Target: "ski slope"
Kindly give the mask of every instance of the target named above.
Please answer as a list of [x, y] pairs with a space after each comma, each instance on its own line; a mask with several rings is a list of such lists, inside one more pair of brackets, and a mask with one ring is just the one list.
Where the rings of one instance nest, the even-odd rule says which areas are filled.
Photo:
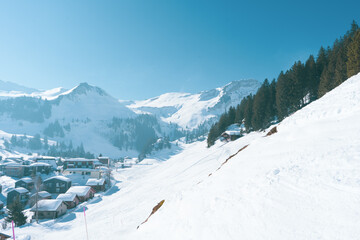
[[[89, 239], [263, 239], [359, 239], [360, 230], [360, 74], [351, 78], [319, 100], [310, 104], [286, 119], [277, 126], [278, 132], [265, 138], [266, 132], [256, 132], [226, 144], [218, 142], [208, 150], [204, 141], [182, 146], [183, 150], [163, 162], [155, 159], [145, 159], [143, 164], [130, 169], [115, 172], [114, 176], [117, 182], [107, 195], [86, 205]], [[60, 220], [43, 222], [38, 225], [34, 224], [15, 229], [20, 239], [86, 239], [83, 213], [81, 209]], [[144, 224], [137, 228], [149, 215], [156, 204], [162, 200], [166, 200], [161, 208]], [[230, 156], [248, 144], [248, 146], [233, 157], [217, 171], [218, 167]]]

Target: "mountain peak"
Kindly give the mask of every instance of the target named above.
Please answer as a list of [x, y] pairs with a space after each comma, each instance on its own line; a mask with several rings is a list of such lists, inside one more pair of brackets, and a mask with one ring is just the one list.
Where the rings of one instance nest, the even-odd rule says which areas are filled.
[[94, 92], [102, 96], [109, 96], [104, 90], [98, 87], [90, 85], [86, 82], [83, 82], [74, 88], [70, 90], [69, 94], [74, 95], [85, 95], [90, 92]]

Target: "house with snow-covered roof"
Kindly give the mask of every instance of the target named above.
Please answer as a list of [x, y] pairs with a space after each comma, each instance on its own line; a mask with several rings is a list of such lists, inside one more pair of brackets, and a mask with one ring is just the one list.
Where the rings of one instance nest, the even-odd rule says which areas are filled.
[[49, 156], [40, 156], [42, 157], [38, 157], [34, 160], [38, 163], [44, 163], [48, 164], [51, 168], [56, 169], [57, 169], [58, 165], [57, 162], [57, 158]]
[[47, 179], [43, 182], [43, 188], [50, 193], [64, 193], [70, 188], [72, 183], [71, 179], [68, 178], [64, 176], [54, 176]]
[[29, 165], [29, 166], [31, 170], [32, 173], [37, 174], [35, 173], [49, 174], [52, 170], [52, 166], [50, 164], [43, 162], [36, 162]]
[[73, 186], [65, 193], [73, 193], [77, 195], [81, 203], [82, 202], [86, 201], [94, 197], [95, 190], [88, 186]]
[[9, 239], [12, 237], [8, 235], [3, 233], [0, 233], [0, 240], [4, 240]]
[[29, 199], [29, 191], [26, 189], [22, 187], [18, 187], [11, 190], [7, 193], [7, 204], [8, 206], [13, 203], [16, 199], [19, 199], [20, 203], [24, 206], [26, 205]]
[[57, 199], [61, 200], [66, 204], [68, 209], [76, 207], [80, 202], [79, 197], [74, 193], [65, 193], [63, 194], [59, 194], [57, 198]]
[[97, 159], [93, 159], [77, 158], [74, 158], [70, 159], [65, 159], [64, 162], [63, 168], [64, 170], [70, 168], [82, 168], [95, 169], [95, 167], [101, 165], [100, 161]]
[[25, 188], [30, 191], [33, 189], [34, 189], [34, 181], [29, 177], [24, 177], [20, 179], [15, 182], [15, 188], [21, 187]]
[[102, 164], [106, 166], [109, 166], [110, 164], [110, 158], [105, 156], [101, 156], [101, 158], [99, 155], [98, 159], [100, 162]]
[[34, 212], [33, 218], [37, 218], [36, 217], [37, 214], [39, 219], [54, 219], [59, 217], [65, 214], [67, 210], [67, 208], [65, 204], [62, 200], [54, 199], [43, 199], [45, 200], [40, 200], [37, 205], [36, 207], [36, 205], [31, 208], [31, 211]]
[[11, 163], [6, 163], [2, 165], [3, 173], [8, 176], [14, 177], [21, 178], [25, 176], [29, 176], [31, 172], [30, 171], [30, 166], [17, 163], [13, 163], [9, 162]]
[[241, 137], [242, 135], [242, 125], [236, 123], [231, 125], [226, 129], [226, 131], [221, 134], [220, 140], [225, 141], [233, 141]]
[[37, 202], [35, 201], [39, 201], [45, 199], [51, 199], [51, 194], [49, 192], [45, 191], [41, 191], [37, 193], [32, 194], [29, 201], [29, 205], [32, 206]]
[[97, 192], [106, 190], [105, 189], [105, 179], [101, 178], [102, 179], [90, 178], [89, 178], [86, 184], [86, 186], [88, 186], [94, 189]]

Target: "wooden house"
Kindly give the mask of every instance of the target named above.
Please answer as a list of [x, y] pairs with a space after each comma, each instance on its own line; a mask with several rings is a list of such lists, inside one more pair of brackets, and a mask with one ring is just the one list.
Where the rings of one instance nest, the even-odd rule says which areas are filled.
[[45, 199], [51, 199], [51, 194], [49, 192], [45, 191], [41, 191], [37, 193], [32, 194], [29, 201], [29, 205], [32, 206], [37, 203], [35, 202], [38, 201]]
[[82, 175], [86, 175], [91, 177], [92, 178], [100, 178], [101, 176], [101, 172], [99, 168], [95, 169], [85, 168], [68, 168], [64, 170], [63, 169], [63, 174], [66, 175], [77, 174]]
[[79, 197], [74, 193], [65, 193], [63, 194], [59, 194], [57, 198], [58, 200], [62, 200], [66, 205], [68, 209], [76, 207], [80, 202]]
[[95, 169], [96, 166], [100, 164], [99, 160], [95, 159], [75, 158], [71, 159], [66, 159], [64, 162], [63, 169], [74, 168], [82, 168]]
[[49, 156], [41, 156], [43, 157], [38, 157], [34, 160], [38, 163], [44, 163], [49, 164], [52, 169], [57, 169], [58, 165], [57, 162], [57, 158]]
[[54, 199], [43, 199], [45, 200], [40, 200], [37, 205], [37, 209], [36, 210], [36, 205], [31, 208], [31, 211], [34, 212], [33, 218], [37, 218], [36, 217], [37, 214], [39, 219], [54, 219], [59, 217], [65, 214], [67, 210], [67, 208], [65, 204], [62, 200]]
[[22, 187], [20, 187], [18, 188], [12, 189], [12, 190], [8, 192], [7, 197], [7, 204], [8, 206], [13, 203], [16, 199], [19, 199], [21, 204], [25, 207], [29, 199], [29, 191], [26, 189]]
[[48, 174], [53, 170], [51, 165], [43, 162], [36, 162], [29, 165], [31, 173], [34, 174], [40, 173], [41, 174]]
[[9, 239], [12, 237], [3, 233], [0, 233], [0, 240], [4, 240]]
[[30, 176], [31, 172], [30, 171], [30, 166], [16, 163], [10, 163], [3, 166], [3, 173], [8, 176], [14, 177], [21, 178], [25, 176]]
[[86, 186], [88, 186], [94, 189], [96, 193], [97, 192], [104, 191], [105, 189], [105, 179], [101, 178], [102, 179], [90, 178], [89, 178], [86, 184]]
[[86, 201], [94, 197], [95, 190], [88, 186], [73, 186], [65, 193], [73, 193], [77, 195], [81, 203], [82, 202]]
[[24, 177], [20, 179], [15, 182], [15, 188], [21, 187], [25, 188], [31, 192], [34, 187], [34, 181], [29, 177]]
[[98, 157], [99, 162], [103, 165], [108, 166], [110, 165], [110, 158], [108, 157], [100, 156], [102, 157]]
[[43, 183], [43, 189], [50, 193], [64, 193], [70, 188], [72, 183], [70, 179], [66, 177], [62, 176], [56, 176], [46, 179]]

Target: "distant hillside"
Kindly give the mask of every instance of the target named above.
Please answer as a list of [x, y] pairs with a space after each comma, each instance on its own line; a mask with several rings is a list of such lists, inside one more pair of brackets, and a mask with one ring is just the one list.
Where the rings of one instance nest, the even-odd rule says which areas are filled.
[[[244, 80], [232, 82], [223, 87], [195, 94], [179, 93], [169, 93], [144, 101], [120, 101], [111, 96], [102, 89], [98, 87], [83, 83], [69, 90], [58, 88], [46, 91], [31, 90], [30, 88], [25, 88], [26, 92], [6, 90], [0, 92], [0, 122], [1, 130], [14, 134], [37, 136], [59, 142], [50, 149], [43, 147], [31, 150], [50, 155], [71, 156], [80, 152], [84, 153], [88, 151], [96, 155], [101, 153], [112, 157], [144, 155], [161, 146], [170, 146], [167, 142], [184, 137], [186, 141], [193, 141], [206, 134], [211, 125], [225, 109], [237, 104], [242, 97], [255, 92], [260, 84], [254, 80]], [[13, 148], [19, 147], [15, 144]]]

